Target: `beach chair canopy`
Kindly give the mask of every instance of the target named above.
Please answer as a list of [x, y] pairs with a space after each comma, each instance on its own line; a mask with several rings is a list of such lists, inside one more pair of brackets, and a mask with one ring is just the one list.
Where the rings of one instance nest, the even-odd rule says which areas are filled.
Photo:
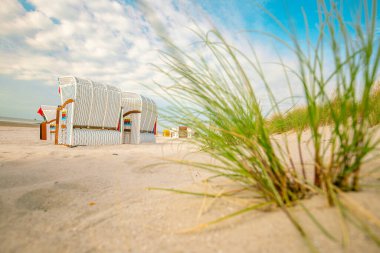
[[71, 119], [73, 120], [72, 124], [76, 126], [81, 126], [89, 128], [93, 127], [114, 128], [118, 126], [120, 116], [121, 102], [121, 90], [116, 87], [70, 76], [68, 77], [62, 77], [58, 78], [61, 92], [61, 100], [62, 104], [71, 99], [75, 102], [72, 115], [77, 115]]
[[44, 116], [47, 122], [50, 122], [56, 119], [57, 106], [45, 105], [41, 105], [40, 108], [43, 113]]

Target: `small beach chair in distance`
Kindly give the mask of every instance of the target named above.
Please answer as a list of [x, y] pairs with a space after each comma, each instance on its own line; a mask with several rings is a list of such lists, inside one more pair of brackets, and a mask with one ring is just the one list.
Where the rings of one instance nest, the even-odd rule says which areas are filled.
[[178, 137], [181, 138], [188, 138], [188, 128], [185, 126], [179, 126], [178, 129]]
[[55, 144], [63, 144], [68, 146], [89, 145], [100, 145], [121, 144], [123, 135], [118, 125], [121, 120], [121, 90], [116, 87], [71, 76], [67, 76], [58, 78], [59, 85], [61, 93], [61, 99], [62, 105], [57, 108], [57, 120], [55, 140]]

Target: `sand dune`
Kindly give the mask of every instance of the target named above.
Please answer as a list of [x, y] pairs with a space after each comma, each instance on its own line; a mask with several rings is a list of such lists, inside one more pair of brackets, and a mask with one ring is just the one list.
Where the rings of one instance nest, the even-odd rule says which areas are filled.
[[[219, 190], [215, 185], [202, 183], [202, 179], [208, 176], [205, 172], [174, 164], [146, 167], [151, 164], [162, 162], [162, 158], [180, 159], [187, 158], [201, 160], [212, 159], [202, 154], [188, 154], [195, 148], [188, 144], [160, 139], [157, 144], [103, 146], [99, 147], [83, 147], [69, 148], [38, 140], [39, 134], [37, 128], [0, 126], [0, 252], [215, 252], [307, 252], [308, 248], [298, 233], [281, 211], [264, 212], [260, 211], [248, 213], [201, 231], [182, 233], [187, 229], [230, 213], [243, 207], [249, 203], [249, 199], [242, 200], [225, 198], [211, 199], [160, 191], [148, 191], [146, 187], [163, 187], [215, 192]], [[327, 206], [323, 198], [317, 196], [304, 202], [333, 234], [339, 235], [339, 225], [336, 212]], [[329, 240], [315, 227], [301, 210], [294, 208], [294, 212], [310, 234], [314, 243], [321, 252], [344, 252], [340, 245]], [[380, 201], [379, 188], [366, 188], [362, 191], [348, 195], [376, 214], [380, 214]], [[379, 248], [354, 227], [350, 227], [348, 232], [352, 237], [346, 252], [379, 252]], [[370, 183], [377, 181], [376, 176], [364, 180]], [[378, 161], [373, 161], [368, 168], [378, 165]]]

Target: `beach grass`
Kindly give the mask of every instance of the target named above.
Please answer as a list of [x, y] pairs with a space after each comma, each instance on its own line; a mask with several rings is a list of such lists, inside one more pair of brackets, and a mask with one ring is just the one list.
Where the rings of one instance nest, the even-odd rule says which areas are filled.
[[[367, 224], [357, 207], [343, 195], [343, 191], [356, 191], [360, 189], [359, 179], [361, 170], [366, 157], [375, 150], [379, 142], [375, 137], [375, 130], [369, 127], [379, 123], [379, 88], [375, 84], [379, 73], [380, 47], [376, 32], [377, 3], [363, 1], [361, 13], [348, 23], [340, 10], [333, 2], [318, 1], [320, 20], [318, 37], [313, 40], [306, 33], [302, 39], [272, 16], [274, 20], [290, 38], [286, 43], [272, 34], [268, 36], [289, 49], [297, 61], [297, 68], [290, 66], [280, 57], [279, 63], [287, 74], [296, 76], [296, 83], [290, 83], [290, 79], [284, 76], [289, 88], [297, 84], [303, 93], [304, 104], [298, 107], [294, 104], [284, 112], [269, 81], [269, 73], [265, 72], [253, 45], [250, 56], [229, 44], [217, 28], [207, 32], [194, 31], [198, 37], [206, 54], [193, 54], [177, 46], [166, 37], [167, 50], [162, 52], [163, 66], [157, 66], [158, 70], [166, 75], [172, 82], [172, 86], [161, 86], [164, 96], [171, 105], [166, 111], [166, 120], [176, 125], [186, 125], [196, 132], [196, 137], [190, 141], [215, 159], [217, 163], [182, 161], [177, 162], [207, 170], [219, 177], [225, 177], [258, 194], [262, 203], [253, 205], [246, 210], [258, 208], [267, 203], [274, 204], [283, 211], [303, 237], [312, 251], [316, 251], [307, 233], [289, 207], [302, 204], [302, 200], [316, 194], [324, 195], [330, 206], [334, 206], [340, 214], [342, 225], [350, 222], [358, 226], [380, 246], [380, 241]], [[312, 147], [312, 158], [313, 181], [306, 177], [305, 151], [301, 148], [303, 134], [306, 129], [311, 132], [309, 142]], [[254, 84], [259, 81], [264, 88], [271, 104], [272, 116], [268, 117], [262, 106]], [[290, 151], [286, 131], [294, 130], [297, 135], [299, 164], [295, 163]], [[310, 218], [326, 236], [331, 237], [309, 210], [305, 209]], [[283, 133], [280, 141], [273, 138], [272, 133]], [[329, 140], [326, 145], [324, 132], [328, 128]], [[329, 68], [324, 68], [328, 60]], [[346, 233], [343, 225], [342, 234]]]

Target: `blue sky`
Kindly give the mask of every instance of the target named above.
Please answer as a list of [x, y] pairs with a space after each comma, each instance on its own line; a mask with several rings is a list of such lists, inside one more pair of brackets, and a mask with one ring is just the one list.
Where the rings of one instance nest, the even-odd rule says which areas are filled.
[[[215, 25], [221, 30], [231, 43], [242, 48], [246, 47], [239, 36], [252, 40], [260, 53], [260, 59], [265, 62], [274, 59], [273, 45], [257, 34], [244, 32], [250, 30], [260, 30], [284, 36], [280, 30], [261, 8], [265, 8], [289, 28], [291, 23], [301, 35], [305, 29], [301, 8], [306, 11], [312, 35], [318, 22], [317, 5], [314, 0], [204, 0], [194, 1], [168, 0], [144, 1], [154, 12], [154, 17], [140, 9], [139, 1], [98, 0], [94, 1], [74, 0], [53, 1], [49, 0], [3, 0], [0, 12], [0, 116], [6, 116], [31, 119], [39, 117], [36, 113], [39, 104], [60, 104], [56, 79], [61, 75], [73, 75], [112, 84], [126, 90], [143, 93], [153, 97], [161, 107], [165, 102], [144, 87], [153, 84], [153, 80], [160, 82], [167, 81], [151, 68], [150, 64], [160, 64], [157, 50], [163, 47], [152, 25], [157, 18], [164, 25], [171, 38], [180, 46], [186, 48], [195, 40], [194, 35], [186, 28], [195, 28], [194, 21], [202, 29], [206, 31]], [[347, 19], [357, 11], [360, 0], [337, 1], [337, 4], [344, 7]], [[273, 72], [273, 85], [278, 84], [281, 77], [273, 67], [268, 70]]]

